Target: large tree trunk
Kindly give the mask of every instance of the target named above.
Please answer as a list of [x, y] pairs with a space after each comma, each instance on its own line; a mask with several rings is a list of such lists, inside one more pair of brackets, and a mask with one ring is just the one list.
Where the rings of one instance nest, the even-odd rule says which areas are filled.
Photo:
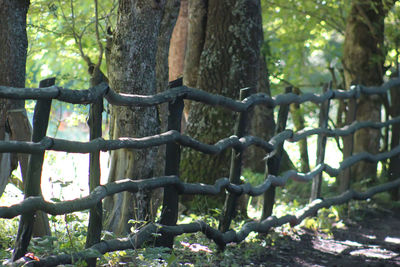
[[[31, 1], [23, 0], [14, 1], [10, 0], [0, 0], [0, 85], [25, 88], [25, 82], [27, 50], [26, 16]], [[24, 100], [12, 100], [0, 99], [0, 140], [10, 140], [31, 141], [32, 129], [26, 113]], [[18, 167], [18, 161], [20, 166], [22, 174], [22, 178], [26, 179], [29, 154], [14, 154], [4, 153], [0, 155], [1, 166], [0, 173], [0, 195], [2, 194], [12, 171]], [[47, 217], [43, 212], [38, 212], [33, 231], [33, 236], [51, 235]]]
[[[2, 85], [25, 88], [25, 81], [27, 49], [26, 16], [29, 6], [29, 1], [5, 1], [0, 1], [0, 34], [2, 37], [0, 40], [0, 84]], [[17, 132], [11, 132], [10, 126], [8, 120], [15, 114], [25, 114], [24, 100], [14, 100], [0, 99], [0, 139], [4, 140], [12, 135], [17, 135]], [[11, 158], [9, 153], [0, 154], [2, 165], [0, 172], [1, 182], [4, 186], [0, 188], [0, 195], [2, 194], [5, 186], [12, 171], [17, 167], [17, 162], [13, 160], [13, 165], [11, 168]], [[31, 132], [28, 132], [25, 140], [30, 140], [30, 136]], [[24, 162], [27, 162], [28, 155], [24, 155]], [[9, 165], [4, 163], [9, 161]]]
[[[207, 0], [190, 0], [188, 4], [188, 27], [187, 40], [185, 52], [183, 76], [183, 84], [187, 86], [195, 88], [197, 85], [197, 81], [199, 72], [200, 58], [203, 48], [205, 39], [207, 18]], [[183, 132], [186, 130], [186, 126], [191, 102], [185, 100], [184, 112], [182, 120], [182, 126], [181, 128]]]
[[[108, 76], [110, 85], [117, 93], [123, 93], [147, 95], [156, 93], [156, 63], [157, 43], [165, 2], [161, 1], [148, 1], [130, 0], [119, 2], [117, 25], [113, 37], [108, 65]], [[141, 191], [135, 194], [127, 192], [116, 195], [106, 201], [105, 206], [107, 212], [106, 227], [118, 234], [129, 232], [128, 219], [141, 220], [150, 220], [150, 191]], [[113, 106], [111, 115], [113, 126], [109, 136], [114, 139], [121, 137], [142, 137], [159, 133], [160, 129], [157, 108], [153, 107], [123, 107]], [[121, 149], [111, 153], [111, 162], [109, 178], [109, 183], [125, 178], [136, 179], [145, 179], [153, 176], [156, 163], [157, 148], [139, 150]]]
[[[347, 20], [345, 35], [343, 61], [345, 70], [346, 88], [349, 88], [353, 84], [360, 84], [368, 86], [381, 85], [383, 81], [383, 65], [385, 57], [384, 50], [384, 27], [385, 9], [384, 0], [361, 1], [357, 0], [353, 0]], [[356, 132], [354, 136], [354, 153], [365, 151], [375, 154], [379, 152], [380, 135], [380, 131], [374, 129], [366, 128]], [[377, 96], [362, 96], [357, 105], [356, 120], [361, 121], [370, 120], [377, 121], [381, 121], [381, 99]], [[352, 168], [351, 179], [359, 180], [368, 177], [376, 177], [376, 163], [371, 163], [361, 162]], [[345, 158], [350, 155], [344, 155]]]
[[169, 81], [175, 80], [183, 76], [184, 62], [185, 57], [186, 49], [188, 26], [188, 4], [189, 0], [181, 0], [178, 17], [171, 37], [168, 60], [169, 72]]
[[[219, 94], [233, 98], [238, 100], [240, 88], [249, 87], [256, 89], [259, 78], [259, 67], [261, 36], [261, 21], [260, 2], [255, 0], [237, 1], [230, 0], [226, 1], [212, 0], [208, 2], [205, 29], [205, 39], [200, 58], [196, 87], [214, 94]], [[188, 119], [186, 134], [206, 143], [214, 143], [220, 139], [232, 135], [236, 117], [232, 111], [208, 106], [200, 103], [191, 103]], [[190, 149], [183, 149], [181, 165], [181, 177], [187, 182], [201, 182], [209, 184], [221, 177], [227, 177], [229, 173], [230, 151], [226, 151], [218, 155], [208, 156]], [[191, 24], [189, 24], [189, 44], [191, 39]], [[189, 22], [193, 16], [189, 14]], [[189, 4], [189, 12], [192, 10]]]

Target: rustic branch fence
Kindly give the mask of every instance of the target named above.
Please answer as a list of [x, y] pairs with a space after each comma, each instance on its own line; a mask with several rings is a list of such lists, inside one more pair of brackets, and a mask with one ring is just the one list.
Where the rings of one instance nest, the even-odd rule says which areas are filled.
[[[8, 152], [27, 153], [31, 154], [29, 166], [30, 170], [26, 183], [33, 186], [26, 186], [25, 199], [20, 203], [7, 207], [0, 207], [0, 218], [11, 218], [22, 215], [13, 258], [15, 262], [25, 254], [30, 241], [35, 211], [41, 210], [49, 214], [56, 215], [91, 209], [87, 249], [77, 253], [52, 256], [31, 262], [32, 266], [51, 266], [70, 263], [79, 260], [89, 260], [110, 251], [140, 248], [146, 240], [154, 239], [154, 232], [162, 235], [157, 240], [157, 245], [172, 247], [174, 236], [186, 233], [202, 232], [222, 249], [230, 242], [242, 242], [250, 232], [268, 233], [269, 229], [287, 223], [295, 226], [308, 216], [313, 216], [321, 208], [344, 203], [352, 199], [367, 199], [375, 194], [400, 186], [400, 179], [374, 187], [363, 193], [349, 190], [339, 196], [323, 200], [319, 199], [322, 171], [334, 177], [354, 164], [362, 160], [377, 162], [391, 157], [400, 153], [400, 145], [389, 151], [375, 155], [365, 152], [354, 155], [341, 162], [339, 168], [334, 168], [324, 163], [326, 137], [333, 137], [349, 135], [362, 128], [370, 127], [379, 129], [400, 122], [400, 116], [384, 122], [357, 122], [338, 129], [331, 129], [327, 127], [329, 103], [332, 99], [357, 99], [362, 94], [386, 94], [389, 89], [400, 84], [400, 79], [392, 80], [379, 87], [355, 86], [348, 91], [327, 89], [322, 95], [310, 93], [298, 95], [289, 92], [273, 97], [263, 94], [248, 95], [248, 89], [242, 89], [241, 101], [235, 100], [184, 86], [180, 86], [155, 95], [148, 96], [136, 95], [121, 95], [116, 93], [104, 83], [87, 90], [69, 90], [54, 85], [54, 79], [42, 81], [40, 88], [15, 88], [0, 86], [0, 98], [19, 99], [38, 99], [34, 114], [32, 142], [14, 141], [0, 141], [0, 153]], [[101, 224], [101, 202], [106, 196], [125, 191], [134, 193], [144, 189], [154, 189], [164, 187], [164, 200], [160, 224], [150, 223], [136, 233], [124, 238], [109, 240], [100, 240]], [[40, 192], [40, 179], [44, 153], [46, 150], [63, 151], [74, 153], [91, 153], [90, 162], [90, 194], [83, 198], [55, 203], [44, 200]], [[98, 130], [101, 125], [102, 102], [104, 97], [111, 105], [134, 106], [151, 106], [169, 102], [168, 131], [158, 135], [139, 138], [122, 138], [118, 140], [104, 140]], [[100, 169], [98, 158], [99, 151], [108, 151], [122, 148], [139, 149], [167, 144], [165, 176], [141, 180], [128, 179], [114, 183], [100, 185], [99, 176], [96, 170]], [[199, 101], [212, 106], [220, 106], [240, 113], [234, 136], [227, 137], [214, 144], [205, 144], [180, 133], [180, 123], [183, 107], [183, 99]], [[180, 146], [186, 146], [207, 154], [217, 154], [232, 147], [231, 177], [218, 179], [213, 185], [183, 183], [179, 177]], [[86, 143], [46, 137], [45, 133], [52, 98], [75, 104], [91, 104], [90, 118], [91, 140]], [[176, 225], [178, 212], [178, 195], [187, 194], [216, 195], [225, 189], [228, 193], [219, 230], [213, 228], [203, 221], [187, 224]], [[317, 135], [321, 138], [318, 144], [318, 164], [313, 170], [306, 174], [291, 170], [278, 177], [280, 155], [284, 141], [296, 142], [311, 135]], [[284, 186], [288, 179], [307, 182], [314, 179], [313, 186], [316, 190], [311, 203], [295, 215], [288, 215], [278, 218], [271, 216], [274, 200], [276, 186]], [[261, 104], [273, 108], [280, 106], [279, 118], [276, 135], [268, 141], [252, 136], [244, 136], [248, 111], [255, 105]], [[268, 156], [268, 171], [262, 184], [255, 186], [248, 184], [239, 184], [238, 178], [241, 174], [242, 154], [245, 149], [253, 145], [263, 148]], [[308, 101], [322, 105], [319, 128], [296, 132], [285, 130], [288, 110], [287, 106], [292, 103], [303, 103]], [[264, 194], [265, 201], [261, 220], [246, 223], [240, 231], [228, 230], [236, 209], [236, 199], [243, 194], [257, 196]]]

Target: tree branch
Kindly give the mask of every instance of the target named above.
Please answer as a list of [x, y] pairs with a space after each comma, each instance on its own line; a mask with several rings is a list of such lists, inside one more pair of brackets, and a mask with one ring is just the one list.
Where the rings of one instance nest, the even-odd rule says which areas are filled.
[[99, 52], [98, 61], [96, 65], [96, 68], [100, 68], [102, 62], [103, 54], [103, 46], [100, 39], [99, 31], [99, 27], [98, 10], [98, 1], [96, 0], [94, 0], [95, 8], [95, 26], [96, 38], [99, 48]]

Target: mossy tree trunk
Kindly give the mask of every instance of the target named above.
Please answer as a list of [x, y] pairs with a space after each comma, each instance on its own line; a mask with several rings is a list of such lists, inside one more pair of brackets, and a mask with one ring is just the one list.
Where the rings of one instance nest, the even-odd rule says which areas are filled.
[[[345, 35], [343, 60], [345, 73], [346, 88], [348, 88], [353, 84], [360, 84], [368, 86], [381, 85], [383, 81], [384, 70], [383, 66], [385, 58], [384, 45], [384, 20], [388, 9], [393, 5], [394, 1], [377, 0], [367, 1], [353, 0], [351, 4], [351, 10], [348, 16], [347, 21]], [[365, 151], [375, 154], [379, 152], [380, 136], [380, 130], [366, 128], [356, 132], [354, 136], [354, 153]], [[379, 96], [363, 96], [358, 100], [356, 117], [357, 121], [363, 121], [368, 120], [381, 121], [381, 100]], [[361, 162], [353, 167], [351, 178], [358, 180], [368, 177], [376, 177], [376, 163], [371, 163]], [[345, 157], [350, 155], [344, 155]]]
[[[249, 87], [256, 89], [259, 78], [259, 70], [260, 48], [262, 37], [260, 2], [253, 0], [226, 1], [212, 0], [205, 6], [206, 14], [206, 22], [198, 25], [205, 25], [204, 44], [201, 53], [196, 81], [196, 87], [214, 94], [218, 94], [238, 99], [240, 88]], [[198, 103], [190, 103], [186, 133], [191, 136], [203, 142], [212, 144], [220, 139], [232, 135], [236, 117], [232, 111], [208, 106]], [[181, 176], [185, 181], [212, 184], [218, 178], [228, 176], [231, 151], [211, 156], [200, 153], [190, 149], [184, 149], [181, 162]], [[192, 28], [189, 22], [189, 35], [188, 39], [190, 44]], [[189, 21], [192, 19], [191, 9], [189, 4]]]
[[[117, 24], [114, 32], [110, 50], [108, 66], [108, 75], [110, 86], [118, 93], [140, 94], [147, 95], [156, 93], [156, 57], [160, 27], [165, 5], [165, 1], [148, 1], [131, 0], [119, 2]], [[142, 191], [135, 194], [127, 192], [116, 195], [106, 201], [105, 206], [107, 214], [106, 227], [118, 234], [129, 232], [128, 219], [140, 220], [150, 220], [151, 203], [150, 192]], [[158, 134], [160, 130], [157, 107], [123, 107], [113, 106], [111, 113], [113, 126], [109, 136], [114, 139], [121, 137], [141, 137]], [[155, 171], [157, 152], [157, 148], [139, 150], [121, 149], [111, 153], [111, 158], [109, 182], [113, 182], [124, 178], [137, 179], [144, 179], [152, 177]]]

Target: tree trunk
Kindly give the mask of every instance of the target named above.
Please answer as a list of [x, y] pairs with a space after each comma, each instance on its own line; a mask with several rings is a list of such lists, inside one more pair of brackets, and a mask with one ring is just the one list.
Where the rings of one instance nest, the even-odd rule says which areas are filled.
[[[205, 38], [207, 21], [207, 0], [190, 0], [188, 4], [188, 27], [187, 40], [185, 54], [183, 76], [183, 84], [187, 86], [195, 88], [197, 86], [197, 82], [199, 71], [200, 60], [201, 54], [203, 50]], [[185, 100], [184, 113], [182, 120], [182, 126], [181, 128], [183, 132], [187, 129], [186, 128], [191, 102]]]
[[175, 80], [183, 76], [184, 62], [186, 50], [187, 37], [188, 29], [188, 0], [181, 0], [178, 18], [177, 18], [175, 27], [173, 28], [173, 32], [171, 38], [169, 52], [168, 60], [169, 72], [169, 81]]
[[[212, 0], [208, 2], [204, 44], [200, 58], [196, 87], [211, 93], [223, 95], [235, 99], [239, 99], [239, 88], [252, 87], [256, 89], [259, 78], [259, 67], [261, 36], [261, 19], [260, 2], [255, 0], [235, 1], [231, 0], [227, 1]], [[191, 136], [203, 142], [212, 144], [221, 139], [232, 135], [236, 117], [232, 111], [208, 106], [200, 103], [191, 103], [189, 113], [186, 134]], [[229, 173], [230, 151], [211, 156], [202, 154], [191, 149], [183, 149], [181, 165], [181, 177], [187, 182], [200, 182], [210, 184], [220, 177], [227, 177]], [[189, 47], [192, 30], [189, 23]], [[191, 21], [191, 13], [188, 20]]]
[[[148, 1], [130, 0], [119, 2], [117, 25], [113, 35], [108, 65], [108, 75], [110, 87], [119, 93], [123, 93], [147, 95], [156, 93], [156, 62], [157, 44], [165, 1]], [[107, 217], [105, 224], [107, 229], [111, 230], [118, 234], [129, 232], [128, 219], [141, 221], [150, 219], [150, 191], [141, 191], [135, 194], [127, 192], [116, 195], [105, 202]], [[113, 131], [109, 133], [112, 140], [121, 137], [142, 137], [159, 133], [160, 130], [157, 107], [126, 107], [112, 106], [112, 113]], [[126, 178], [135, 179], [145, 179], [153, 176], [156, 163], [157, 148], [139, 150], [123, 149], [111, 152], [111, 158], [109, 182]]]
[[[0, 37], [0, 70], [0, 85], [25, 88], [25, 82], [27, 50], [28, 46], [26, 28], [26, 17], [29, 7], [30, 1], [26, 0], [10, 1], [12, 0], [4, 0], [0, 2]], [[4, 140], [8, 137], [10, 140], [31, 141], [32, 129], [26, 113], [24, 100], [12, 100], [0, 99], [0, 140]], [[14, 154], [4, 153], [0, 155], [1, 166], [0, 173], [0, 184], [4, 185], [0, 190], [0, 195], [2, 194], [12, 171], [18, 167], [19, 162], [22, 174], [22, 178], [26, 179], [29, 154]], [[33, 231], [33, 236], [51, 235], [47, 215], [38, 211]]]
[[[2, 37], [0, 41], [0, 85], [25, 88], [25, 81], [27, 49], [26, 16], [30, 2], [28, 1], [0, 1], [0, 33]], [[9, 117], [13, 117], [16, 114], [20, 115], [25, 113], [24, 100], [14, 100], [0, 99], [0, 139], [3, 140], [8, 136], [17, 134], [16, 132], [12, 133], [9, 124]], [[3, 168], [0, 171], [1, 180], [0, 184], [6, 184], [11, 173], [17, 166], [14, 156], [3, 152], [0, 156]], [[24, 140], [30, 140], [31, 136], [31, 128], [27, 127], [30, 132], [24, 134], [28, 137]], [[24, 155], [24, 163], [27, 162], [28, 154]], [[13, 158], [13, 166], [11, 166], [11, 158]], [[3, 193], [4, 188], [1, 188], [0, 194]], [[4, 162], [10, 162], [7, 164]]]
[[[385, 59], [384, 50], [384, 29], [385, 7], [383, 0], [361, 1], [357, 0], [353, 0], [347, 20], [345, 35], [343, 61], [345, 69], [346, 88], [348, 88], [353, 84], [360, 84], [368, 86], [381, 85], [383, 81], [383, 64]], [[354, 136], [354, 153], [358, 153], [364, 151], [375, 154], [379, 152], [380, 134], [380, 130], [366, 128], [356, 132]], [[361, 121], [370, 120], [377, 121], [381, 121], [381, 99], [377, 96], [362, 96], [357, 105], [356, 120]], [[376, 163], [370, 163], [362, 162], [355, 165], [352, 169], [352, 179], [360, 180], [364, 178], [376, 176]]]

